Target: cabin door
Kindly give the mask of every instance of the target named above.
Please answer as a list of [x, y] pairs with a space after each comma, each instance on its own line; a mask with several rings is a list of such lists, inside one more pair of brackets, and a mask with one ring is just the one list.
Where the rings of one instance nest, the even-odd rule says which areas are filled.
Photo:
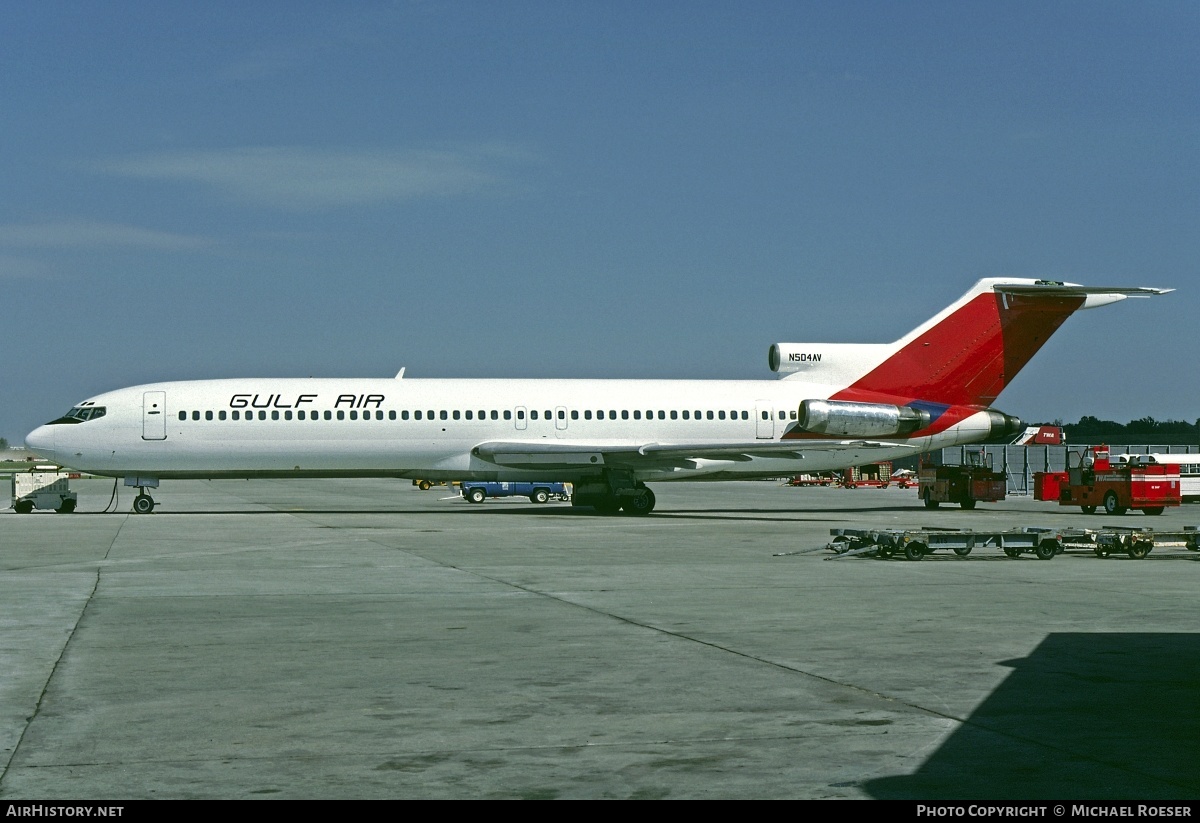
[[770, 401], [764, 400], [756, 401], [756, 435], [758, 439], [774, 439], [774, 412]]
[[166, 440], [166, 418], [165, 391], [149, 391], [143, 393], [143, 440]]

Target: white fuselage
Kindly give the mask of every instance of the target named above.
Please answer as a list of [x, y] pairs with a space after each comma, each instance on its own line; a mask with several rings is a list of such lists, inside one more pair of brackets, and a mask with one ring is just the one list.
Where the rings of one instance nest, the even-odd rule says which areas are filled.
[[516, 467], [491, 461], [475, 447], [490, 443], [570, 446], [597, 450], [672, 445], [745, 444], [745, 454], [629, 463], [629, 470], [640, 480], [675, 480], [773, 476], [846, 467], [984, 439], [989, 433], [987, 415], [981, 412], [933, 434], [824, 449], [797, 439], [793, 450], [755, 455], [754, 444], [779, 446], [782, 435], [795, 429], [797, 409], [803, 399], [828, 398], [835, 388], [792, 381], [402, 379], [237, 379], [158, 383], [117, 390], [91, 398], [83, 406], [104, 409], [104, 414], [80, 423], [42, 426], [28, 437], [30, 447], [65, 466], [101, 475], [163, 478], [392, 476], [434, 479], [572, 480], [596, 474], [606, 466], [594, 459], [576, 466]]

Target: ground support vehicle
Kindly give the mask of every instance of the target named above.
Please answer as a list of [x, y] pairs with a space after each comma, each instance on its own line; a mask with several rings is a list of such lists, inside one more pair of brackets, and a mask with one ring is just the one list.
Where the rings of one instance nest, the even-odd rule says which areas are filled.
[[1063, 545], [1069, 548], [1090, 548], [1098, 557], [1106, 558], [1115, 553], [1126, 553], [1130, 559], [1144, 559], [1155, 547], [1182, 546], [1191, 551], [1198, 551], [1198, 540], [1200, 533], [1194, 525], [1179, 531], [1107, 527], [1101, 530], [1081, 529], [1065, 530], [1062, 535]]
[[973, 509], [978, 502], [997, 502], [1005, 499], [1007, 482], [1003, 472], [994, 471], [986, 461], [990, 457], [976, 452], [968, 452], [969, 463], [958, 465], [922, 465], [918, 472], [918, 494], [926, 508], [936, 508], [942, 503], [957, 503], [964, 509]]
[[1161, 515], [1167, 506], [1180, 506], [1182, 501], [1179, 464], [1143, 463], [1134, 459], [1113, 466], [1107, 446], [1089, 446], [1082, 451], [1068, 453], [1068, 469], [1064, 472], [1034, 472], [1034, 500], [1057, 500], [1060, 505], [1078, 505], [1085, 514], [1093, 514], [1100, 506], [1107, 515], [1122, 515], [1131, 509], [1144, 511], [1147, 515]]
[[69, 513], [75, 510], [77, 503], [77, 494], [69, 489], [71, 473], [54, 471], [35, 471], [31, 472], [17, 472], [12, 475], [12, 506], [15, 512], [23, 514], [32, 512], [34, 508], [43, 509], [51, 509], [59, 513]]
[[459, 481], [455, 481], [449, 482], [442, 480], [412, 479], [412, 485], [418, 487], [421, 491], [426, 491], [435, 486], [444, 486], [459, 485]]
[[960, 557], [965, 557], [977, 548], [995, 547], [1000, 549], [1009, 557], [1015, 558], [1024, 552], [1031, 552], [1044, 561], [1052, 559], [1063, 550], [1059, 531], [1044, 528], [1027, 527], [1000, 531], [984, 531], [957, 529], [880, 529], [874, 530], [835, 528], [830, 530], [832, 540], [825, 546], [839, 557], [866, 555], [887, 558], [899, 555], [909, 560], [918, 560], [940, 549], [951, 550]]
[[875, 463], [850, 467], [843, 472], [842, 484], [844, 488], [853, 489], [861, 487], [876, 488], [885, 488], [889, 487], [892, 470], [892, 465], [890, 461], [881, 461]]
[[534, 503], [545, 503], [551, 500], [570, 500], [570, 493], [565, 483], [557, 482], [507, 482], [485, 481], [462, 481], [461, 486], [461, 495], [471, 503], [481, 503], [488, 497], [526, 496]]
[[1200, 454], [1192, 453], [1162, 453], [1158, 454], [1130, 454], [1120, 455], [1116, 458], [1119, 464], [1131, 463], [1175, 465], [1179, 466], [1180, 480], [1180, 493], [1182, 502], [1200, 502]]
[[829, 471], [812, 473], [798, 474], [789, 479], [788, 485], [793, 487], [806, 486], [832, 486], [841, 484], [840, 478], [833, 472]]

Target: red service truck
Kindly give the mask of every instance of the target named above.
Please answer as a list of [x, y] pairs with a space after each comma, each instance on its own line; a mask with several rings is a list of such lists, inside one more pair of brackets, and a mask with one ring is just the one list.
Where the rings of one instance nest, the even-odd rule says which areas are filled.
[[1035, 500], [1058, 501], [1060, 505], [1078, 505], [1084, 513], [1092, 514], [1101, 506], [1106, 514], [1122, 515], [1131, 510], [1140, 510], [1149, 515], [1161, 515], [1167, 506], [1180, 506], [1182, 499], [1178, 465], [1144, 463], [1135, 459], [1116, 464], [1111, 463], [1108, 445], [1087, 446], [1082, 452], [1068, 452], [1068, 470], [1063, 472], [1039, 472], [1034, 474], [1034, 496]]

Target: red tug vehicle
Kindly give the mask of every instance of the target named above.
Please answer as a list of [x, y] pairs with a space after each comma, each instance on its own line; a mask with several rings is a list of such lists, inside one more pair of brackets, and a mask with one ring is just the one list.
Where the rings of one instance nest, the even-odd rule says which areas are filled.
[[1092, 514], [1101, 506], [1106, 514], [1122, 515], [1131, 509], [1144, 511], [1148, 515], [1161, 515], [1167, 506], [1180, 506], [1182, 501], [1178, 466], [1134, 461], [1112, 465], [1108, 445], [1087, 446], [1082, 453], [1072, 451], [1068, 455], [1068, 470], [1063, 472], [1039, 472], [1034, 474], [1034, 499], [1048, 501], [1056, 500], [1062, 505], [1079, 505], [1084, 513]]

